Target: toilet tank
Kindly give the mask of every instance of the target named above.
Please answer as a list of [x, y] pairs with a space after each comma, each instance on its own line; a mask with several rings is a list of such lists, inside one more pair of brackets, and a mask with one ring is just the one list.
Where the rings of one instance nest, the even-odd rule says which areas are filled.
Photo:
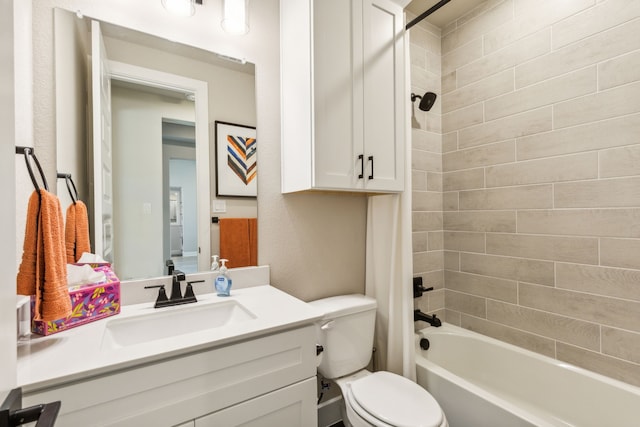
[[375, 299], [359, 294], [354, 294], [327, 298], [310, 302], [315, 308], [324, 313], [323, 317], [316, 325], [318, 343], [323, 346], [322, 360], [317, 370], [326, 378], [332, 379], [341, 377], [358, 371], [365, 368], [369, 363], [372, 353], [376, 310], [377, 304]]

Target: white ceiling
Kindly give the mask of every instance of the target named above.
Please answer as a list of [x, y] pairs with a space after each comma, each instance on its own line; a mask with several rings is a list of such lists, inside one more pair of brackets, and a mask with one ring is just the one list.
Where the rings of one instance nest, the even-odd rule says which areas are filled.
[[[448, 24], [464, 15], [482, 3], [487, 0], [451, 0], [425, 19], [428, 22], [440, 28], [444, 28]], [[439, 0], [412, 0], [405, 9], [413, 13], [417, 16], [421, 14], [439, 2]]]

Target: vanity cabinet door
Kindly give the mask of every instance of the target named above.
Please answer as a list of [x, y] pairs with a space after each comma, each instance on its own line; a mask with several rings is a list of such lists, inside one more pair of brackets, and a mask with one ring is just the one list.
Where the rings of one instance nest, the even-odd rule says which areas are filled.
[[241, 425], [245, 427], [304, 427], [317, 425], [317, 411], [315, 399], [316, 387], [316, 380], [315, 377], [306, 380], [253, 399], [195, 420], [195, 427], [205, 427], [234, 426]]
[[405, 81], [403, 11], [399, 6], [388, 0], [281, 0], [282, 146], [282, 193], [309, 190], [334, 190], [376, 192], [395, 192], [404, 190], [405, 103]]

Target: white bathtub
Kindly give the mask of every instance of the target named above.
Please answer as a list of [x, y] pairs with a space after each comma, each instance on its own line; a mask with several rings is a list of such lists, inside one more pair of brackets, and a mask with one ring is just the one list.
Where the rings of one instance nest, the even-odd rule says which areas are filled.
[[[451, 427], [583, 426], [588, 427], [640, 427], [640, 388], [593, 373], [588, 371], [449, 324], [443, 324], [440, 328], [428, 327], [416, 334], [416, 357], [417, 381], [433, 395], [443, 408]], [[423, 336], [430, 341], [430, 350], [422, 351], [418, 343]]]

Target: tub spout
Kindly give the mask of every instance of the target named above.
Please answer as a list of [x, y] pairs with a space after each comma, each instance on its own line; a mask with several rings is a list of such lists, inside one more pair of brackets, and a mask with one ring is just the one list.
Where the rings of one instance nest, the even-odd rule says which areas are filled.
[[414, 310], [414, 322], [417, 321], [424, 321], [435, 327], [439, 327], [442, 325], [441, 320], [434, 315], [436, 314], [430, 315], [423, 313], [419, 310]]

